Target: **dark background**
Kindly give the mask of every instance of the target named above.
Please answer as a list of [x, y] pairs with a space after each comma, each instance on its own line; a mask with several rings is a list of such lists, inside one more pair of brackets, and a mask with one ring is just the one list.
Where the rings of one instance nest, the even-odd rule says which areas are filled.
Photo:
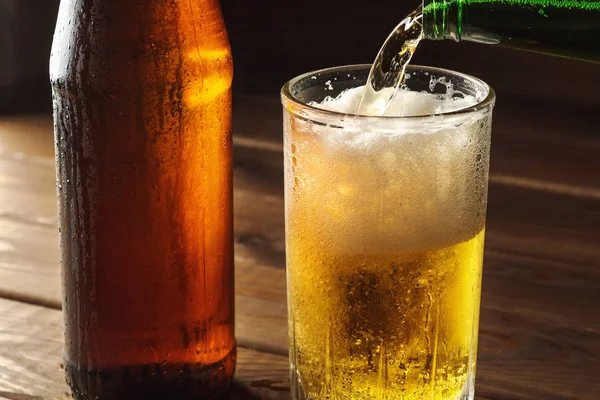
[[[315, 69], [344, 64], [372, 62], [377, 51], [391, 29], [417, 5], [417, 1], [401, 0], [352, 1], [344, 0], [306, 0], [299, 2], [267, 0], [221, 0], [233, 52], [235, 67], [234, 92], [276, 95], [284, 82], [293, 76]], [[600, 69], [597, 65], [479, 44], [444, 42], [422, 42], [413, 63], [433, 65], [457, 70], [475, 75], [491, 84], [497, 91], [500, 101], [510, 101], [515, 97], [576, 104], [600, 105], [600, 100], [596, 94], [600, 88], [597, 75]], [[0, 0], [0, 113], [31, 112], [51, 110], [47, 69], [49, 53], [59, 0]]]

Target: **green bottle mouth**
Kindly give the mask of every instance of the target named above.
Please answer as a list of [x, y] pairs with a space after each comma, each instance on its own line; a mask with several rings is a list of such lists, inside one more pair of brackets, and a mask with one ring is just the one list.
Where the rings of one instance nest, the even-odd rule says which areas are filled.
[[439, 40], [450, 39], [456, 41], [461, 41], [462, 35], [463, 10], [468, 1], [462, 0], [423, 0], [423, 34], [424, 38], [432, 40]]

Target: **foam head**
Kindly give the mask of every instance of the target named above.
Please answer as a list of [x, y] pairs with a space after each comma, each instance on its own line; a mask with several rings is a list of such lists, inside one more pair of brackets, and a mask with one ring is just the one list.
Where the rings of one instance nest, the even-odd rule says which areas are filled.
[[[477, 100], [474, 96], [460, 94], [449, 87], [446, 94], [442, 95], [404, 90], [399, 90], [388, 105], [387, 101], [394, 90], [393, 88], [385, 88], [380, 91], [377, 100], [368, 105], [365, 115], [374, 116], [393, 116], [397, 117], [434, 115], [453, 112], [470, 107], [476, 104]], [[345, 90], [337, 98], [328, 97], [321, 103], [311, 103], [313, 106], [327, 110], [351, 114], [357, 110], [364, 91], [364, 86]]]
[[487, 192], [487, 175], [491, 114], [484, 111], [454, 115], [442, 115], [469, 107], [476, 103], [475, 97], [454, 95], [442, 96], [427, 93], [404, 91], [399, 92], [385, 111], [385, 116], [426, 116], [422, 118], [372, 118], [352, 115], [361, 98], [363, 88], [353, 88], [313, 106], [350, 115], [346, 116], [332, 115], [318, 122], [292, 116], [286, 120], [286, 149], [293, 151], [286, 155], [286, 168], [295, 178], [286, 180], [288, 211], [292, 213], [291, 225], [308, 230], [333, 251], [347, 253], [358, 249], [369, 252], [411, 251], [446, 247], [470, 238], [484, 227]]

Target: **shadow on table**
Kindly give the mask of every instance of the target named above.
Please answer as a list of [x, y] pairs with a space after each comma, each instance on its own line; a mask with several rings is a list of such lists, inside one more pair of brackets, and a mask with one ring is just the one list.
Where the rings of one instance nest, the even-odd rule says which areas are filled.
[[290, 398], [289, 388], [287, 385], [283, 385], [279, 382], [267, 380], [256, 380], [258, 381], [253, 381], [248, 384], [243, 384], [239, 382], [234, 382], [226, 399], [229, 400], [248, 400], [273, 399], [282, 400]]

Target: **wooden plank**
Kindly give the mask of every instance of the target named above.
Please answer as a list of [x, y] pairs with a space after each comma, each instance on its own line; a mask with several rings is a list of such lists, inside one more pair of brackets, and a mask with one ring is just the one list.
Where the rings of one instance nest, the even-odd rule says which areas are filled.
[[[596, 399], [600, 385], [600, 377], [598, 373], [598, 365], [600, 354], [600, 331], [597, 324], [579, 325], [571, 323], [578, 318], [570, 318], [564, 314], [545, 313], [518, 304], [518, 298], [511, 299], [507, 294], [501, 299], [507, 303], [500, 309], [486, 308], [481, 316], [478, 358], [476, 391], [479, 396], [492, 399]], [[483, 302], [488, 302], [490, 294], [484, 295]]]
[[3, 116], [0, 120], [0, 154], [5, 154], [10, 153], [35, 158], [53, 158], [54, 147], [53, 140], [53, 124], [51, 115], [47, 114], [41, 114], [39, 115], [31, 115], [11, 117]]
[[[573, 335], [583, 334], [593, 338], [586, 346], [590, 349], [599, 343], [600, 323], [594, 306], [597, 296], [596, 282], [600, 280], [599, 269], [561, 261], [537, 259], [530, 255], [516, 252], [496, 251], [492, 249], [486, 253], [484, 276], [484, 295], [482, 303], [482, 335], [502, 335], [504, 324], [512, 318], [518, 324], [510, 334], [518, 340], [535, 341], [527, 336], [532, 332], [544, 332], [551, 336], [576, 326]], [[285, 272], [248, 261], [238, 260], [238, 270], [236, 276], [238, 337], [243, 345], [279, 354], [285, 354], [287, 345], [285, 298]], [[531, 353], [530, 357], [539, 358], [537, 368], [555, 364], [553, 359]], [[593, 356], [579, 365], [583, 377], [593, 365]], [[534, 315], [539, 315], [540, 322], [535, 325], [520, 324], [524, 321], [535, 321]], [[498, 348], [480, 350], [482, 357], [489, 351], [496, 352]], [[513, 362], [523, 355], [515, 353], [511, 355]], [[528, 313], [527, 318], [518, 318], [519, 313]], [[594, 354], [598, 354], [597, 350], [589, 350]], [[507, 314], [498, 314], [497, 309]]]
[[600, 249], [598, 245], [598, 233], [600, 229], [600, 200], [576, 197], [563, 194], [551, 193], [498, 184], [492, 182], [489, 189], [487, 221], [488, 249], [493, 248], [499, 251], [519, 251], [539, 259], [547, 258], [565, 261], [572, 264], [587, 265], [593, 270], [600, 261]]
[[249, 259], [276, 268], [284, 268], [285, 263], [284, 205], [282, 195], [276, 195], [265, 191], [261, 191], [238, 174], [234, 180], [234, 235], [236, 256], [238, 255], [245, 259]]
[[600, 149], [600, 130], [595, 117], [596, 109], [567, 104], [515, 99], [506, 99], [508, 104], [503, 104], [500, 98], [494, 119], [492, 146], [491, 177], [493, 181], [506, 185], [529, 186], [538, 190], [587, 196], [600, 200], [600, 163], [596, 155]]
[[[285, 328], [277, 332], [277, 340], [273, 341], [254, 334], [251, 329], [261, 327], [261, 322], [276, 317], [258, 315], [251, 310], [262, 310], [271, 303], [278, 303], [277, 319], [285, 320], [285, 274], [271, 269], [284, 267], [284, 242], [281, 162], [282, 154], [278, 148], [261, 139], [255, 141], [237, 140], [235, 148], [235, 172], [236, 278], [238, 295], [255, 298], [254, 302], [238, 301], [240, 311], [247, 306], [247, 312], [238, 312], [238, 327], [248, 327], [245, 344], [268, 348], [279, 354], [286, 350]], [[569, 269], [584, 268], [583, 278], [598, 282], [593, 272], [599, 259], [596, 234], [600, 221], [598, 202], [593, 199], [493, 183], [490, 188], [487, 249], [498, 254], [515, 254], [531, 261], [524, 266], [539, 265], [541, 259], [565, 264], [565, 268], [557, 273], [568, 273]], [[19, 185], [10, 182], [0, 186], [0, 192], [18, 190], [27, 194], [30, 188], [34, 188], [22, 213], [21, 201], [11, 203], [9, 195], [0, 207], [11, 210], [0, 216], [0, 295], [58, 307], [60, 302], [60, 289], [56, 230], [52, 216], [54, 212], [51, 156], [42, 157], [39, 149], [25, 140], [24, 148], [33, 149], [19, 157], [1, 158], [0, 165], [8, 165], [7, 176], [16, 176]], [[264, 121], [250, 128], [259, 132], [275, 123]], [[255, 106], [245, 115], [254, 114], [259, 111]], [[16, 141], [12, 148], [13, 154], [18, 145]], [[525, 276], [529, 273], [527, 268], [522, 271]]]
[[[69, 391], [64, 379], [64, 373], [61, 368], [63, 339], [61, 313], [55, 310], [8, 300], [0, 299], [0, 398], [17, 400], [22, 399], [69, 399]], [[240, 346], [238, 354], [238, 365], [236, 375], [236, 385], [230, 397], [231, 400], [257, 399], [284, 399], [289, 398], [288, 390], [289, 386], [287, 357], [269, 354], [246, 349]]]
[[[594, 109], [569, 104], [516, 98], [500, 98], [497, 103], [494, 120], [492, 171], [492, 176], [525, 178], [531, 181], [550, 182], [576, 187], [600, 189], [600, 164], [596, 156], [600, 147], [600, 138]], [[240, 146], [277, 150], [281, 149], [282, 139], [281, 105], [277, 96], [241, 96], [234, 98], [234, 123], [233, 130], [236, 143]], [[0, 154], [13, 153], [30, 157], [53, 158], [52, 121], [49, 115], [6, 118], [0, 119]]]
[[41, 307], [27, 305], [23, 303], [0, 299], [0, 392], [17, 393], [43, 397], [65, 399], [67, 390], [61, 368], [61, 354], [63, 341], [62, 334], [62, 320], [59, 312]]
[[[478, 368], [477, 395], [492, 399], [585, 399], [600, 391], [600, 380], [594, 371], [599, 359], [600, 329], [596, 303], [600, 256], [597, 233], [600, 226], [600, 203], [596, 196], [597, 139], [586, 125], [575, 125], [574, 139], [567, 140], [564, 126], [554, 131], [550, 125], [523, 131], [527, 146], [539, 146], [528, 159], [528, 152], [511, 143], [518, 143], [524, 122], [517, 118], [495, 137], [490, 194], [482, 308], [480, 362]], [[247, 103], [245, 112], [237, 113], [234, 143], [235, 187], [237, 334], [240, 345], [285, 358], [287, 347], [285, 296], [284, 243], [281, 161], [280, 105], [271, 98], [272, 112], [260, 114], [260, 102]], [[51, 137], [44, 128], [18, 131], [19, 124], [13, 125], [12, 134], [4, 135], [0, 126], [0, 206], [0, 257], [0, 297], [9, 297], [55, 307], [59, 306], [59, 282]], [[257, 384], [284, 391], [279, 385], [288, 374], [257, 365], [271, 374], [271, 382]], [[22, 393], [38, 396], [33, 389]], [[0, 333], [7, 329], [0, 323]], [[576, 176], [571, 179], [563, 170]], [[576, 160], [582, 160], [580, 171]]]
[[[558, 190], [559, 194], [571, 194], [578, 187], [585, 197], [596, 196], [600, 164], [595, 160], [600, 140], [588, 134], [594, 129], [586, 118], [577, 119], [571, 124], [541, 119], [535, 111], [518, 104], [500, 115], [498, 126], [494, 135], [494, 156], [492, 162], [492, 185], [514, 186], [546, 193]], [[239, 249], [250, 253], [271, 265], [283, 265], [283, 235], [282, 216], [274, 212], [271, 218], [261, 218], [261, 224], [254, 224], [257, 213], [266, 210], [282, 210], [281, 192], [282, 184], [280, 142], [281, 110], [277, 98], [252, 97], [238, 100], [234, 122], [235, 142], [236, 206], [236, 240]], [[0, 124], [4, 151], [4, 182], [0, 185], [2, 198], [15, 200], [3, 203], [0, 216], [36, 221], [51, 222], [55, 220], [52, 161], [51, 122], [37, 117], [32, 119], [14, 120]], [[534, 129], [519, 109], [526, 109], [526, 115], [542, 124], [538, 129]], [[493, 203], [502, 201], [502, 196], [496, 196], [491, 188], [491, 220], [494, 216]], [[551, 174], [552, 178], [560, 182], [538, 180], [540, 173]], [[572, 185], [578, 179], [589, 186]], [[271, 203], [264, 206], [255, 200]], [[573, 124], [573, 133], [567, 130]], [[517, 145], [526, 140], [526, 146]], [[558, 175], [560, 171], [565, 171], [563, 176]], [[246, 190], [242, 196], [237, 192]], [[566, 140], [566, 131], [571, 136]], [[581, 171], [574, 169], [582, 165]], [[40, 168], [31, 167], [32, 163]]]
[[16, 156], [17, 153], [0, 154], [0, 295], [13, 298], [38, 299], [39, 304], [52, 304], [59, 293], [59, 281], [58, 264], [59, 256], [58, 247], [56, 197], [54, 170], [54, 163], [50, 159], [25, 155]]
[[[516, 307], [509, 311], [498, 309], [492, 310], [488, 307], [482, 317], [476, 394], [478, 399], [594, 399], [600, 381], [594, 368], [599, 358], [600, 331], [572, 324], [553, 314], [543, 314], [521, 307]], [[0, 299], [0, 398], [15, 399], [66, 399], [68, 392], [60, 366], [62, 341], [60, 312], [54, 310], [12, 301]], [[288, 399], [288, 386], [287, 357], [248, 350], [242, 347], [239, 353], [236, 389], [231, 398], [236, 399], [256, 398], [269, 399]]]
[[[518, 379], [521, 374], [547, 388], [534, 393], [545, 398], [587, 398], [584, 393], [593, 393], [594, 385], [600, 384], [594, 369], [599, 357], [600, 328], [595, 305], [597, 295], [598, 269], [554, 260], [537, 259], [529, 255], [491, 249], [487, 253], [485, 263], [481, 329], [478, 391], [486, 398], [537, 398], [526, 394], [530, 389], [526, 382]], [[285, 276], [283, 271], [262, 265], [238, 255], [236, 260], [239, 272], [237, 276], [238, 336], [242, 345], [257, 348], [262, 346], [267, 351], [284, 355], [286, 346], [285, 293]], [[573, 381], [586, 390], [573, 389]]]

